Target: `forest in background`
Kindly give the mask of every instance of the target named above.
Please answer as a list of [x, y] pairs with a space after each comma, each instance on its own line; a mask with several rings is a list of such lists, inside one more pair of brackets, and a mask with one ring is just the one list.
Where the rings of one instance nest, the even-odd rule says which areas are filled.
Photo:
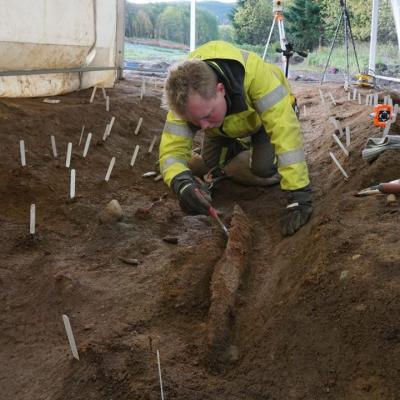
[[[235, 3], [222, 3], [217, 1], [201, 2], [196, 3], [197, 11], [196, 19], [197, 35], [197, 43], [201, 44], [210, 40], [221, 39], [241, 44], [259, 45], [265, 43], [273, 20], [273, 1], [261, 0], [239, 0]], [[290, 41], [298, 47], [310, 51], [319, 46], [329, 44], [333, 37], [342, 11], [339, 0], [285, 0], [284, 4], [285, 26], [286, 33]], [[189, 2], [161, 3], [140, 4], [127, 3], [126, 21], [126, 36], [157, 39], [162, 39], [189, 44], [190, 14]], [[354, 37], [358, 41], [369, 41], [372, 1], [358, 0], [346, 0]], [[381, 41], [397, 41], [396, 37], [390, 3], [386, 1], [380, 1], [379, 30], [378, 36]]]
[[[223, 3], [216, 1], [197, 2], [196, 23], [196, 44], [200, 45], [208, 41], [218, 39], [228, 41], [240, 46], [261, 53], [267, 39], [274, 17], [272, 0], [239, 0], [235, 3]], [[340, 0], [284, 0], [284, 6], [285, 26], [286, 36], [296, 49], [316, 53], [325, 51], [324, 47], [330, 46], [342, 12]], [[178, 3], [152, 3], [142, 5], [127, 3], [126, 21], [126, 37], [133, 38], [162, 39], [188, 45], [190, 40], [190, 7], [188, 2]], [[347, 0], [347, 6], [354, 38], [361, 49], [365, 49], [370, 35], [372, 1], [360, 0]], [[390, 4], [387, 0], [380, 2], [378, 41], [384, 44], [385, 48], [384, 54], [396, 57], [398, 53], [397, 41], [392, 12]], [[277, 47], [278, 38], [278, 29], [274, 29], [271, 48]], [[338, 43], [343, 43], [343, 29], [339, 29]], [[318, 58], [314, 58], [314, 62], [318, 64]], [[362, 54], [361, 59], [367, 56]]]

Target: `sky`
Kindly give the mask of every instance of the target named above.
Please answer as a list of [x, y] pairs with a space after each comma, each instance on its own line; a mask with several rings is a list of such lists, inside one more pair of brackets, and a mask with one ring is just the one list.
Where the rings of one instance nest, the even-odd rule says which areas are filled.
[[[189, 2], [191, 0], [127, 0], [132, 3], [142, 4], [149, 3], [166, 2], [170, 2], [185, 1]], [[235, 0], [217, 0], [217, 1], [225, 3], [234, 3], [237, 1]], [[198, 1], [207, 1], [205, 0], [195, 0]]]

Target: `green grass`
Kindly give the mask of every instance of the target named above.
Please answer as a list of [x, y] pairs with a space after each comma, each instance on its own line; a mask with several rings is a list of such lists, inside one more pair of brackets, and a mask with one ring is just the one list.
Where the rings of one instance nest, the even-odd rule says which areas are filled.
[[[378, 44], [377, 48], [376, 61], [377, 64], [382, 63], [389, 65], [394, 65], [399, 64], [399, 54], [398, 47], [394, 44]], [[317, 70], [324, 68], [327, 62], [330, 50], [330, 47], [324, 47], [319, 50], [312, 53], [305, 59], [304, 66]], [[335, 46], [332, 53], [328, 67], [335, 67], [344, 70], [347, 68], [346, 53], [343, 43], [339, 46]], [[356, 43], [356, 50], [361, 71], [367, 70], [369, 59], [369, 43]], [[357, 72], [357, 66], [352, 44], [349, 42], [349, 61], [350, 71], [353, 73]]]
[[166, 61], [168, 62], [182, 60], [187, 56], [187, 52], [182, 50], [174, 49], [163, 48], [155, 46], [144, 45], [140, 44], [134, 44], [125, 42], [125, 59], [129, 60], [148, 61]]

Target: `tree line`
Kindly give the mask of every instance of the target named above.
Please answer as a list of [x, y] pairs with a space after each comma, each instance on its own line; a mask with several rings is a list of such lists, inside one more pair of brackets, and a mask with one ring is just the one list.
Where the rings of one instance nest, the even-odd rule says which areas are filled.
[[[125, 18], [125, 35], [128, 37], [135, 37], [155, 39], [162, 39], [190, 45], [190, 7], [188, 3], [173, 4], [169, 5], [165, 3], [153, 3], [141, 5], [127, 3]], [[200, 44], [219, 38], [217, 20], [215, 16], [206, 10], [196, 9], [196, 43]]]
[[[219, 26], [215, 15], [208, 11], [197, 7], [196, 14], [196, 26], [197, 32], [196, 43], [199, 45], [210, 40], [220, 39], [242, 44], [258, 45], [265, 44], [274, 18], [272, 0], [238, 0], [228, 16], [232, 24]], [[284, 0], [285, 29], [287, 38], [297, 49], [311, 51], [317, 47], [327, 45], [332, 41], [342, 10], [339, 0]], [[127, 3], [126, 22], [126, 36], [147, 38], [162, 39], [188, 44], [190, 39], [190, 9], [188, 3], [177, 3], [173, 4], [159, 3], [153, 3], [142, 5]], [[359, 41], [369, 41], [372, 2], [364, 0], [346, 0], [347, 6], [354, 38]], [[396, 41], [393, 17], [389, 1], [380, 2], [378, 41]], [[274, 29], [273, 41], [277, 41], [278, 29]], [[342, 27], [340, 34], [344, 33]]]

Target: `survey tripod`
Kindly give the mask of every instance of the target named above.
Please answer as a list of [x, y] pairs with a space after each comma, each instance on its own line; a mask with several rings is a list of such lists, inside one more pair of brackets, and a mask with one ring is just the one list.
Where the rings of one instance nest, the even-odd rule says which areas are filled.
[[343, 21], [344, 35], [344, 41], [346, 56], [346, 68], [345, 87], [348, 87], [350, 80], [349, 55], [349, 37], [351, 40], [357, 65], [358, 73], [360, 73], [360, 70], [358, 58], [354, 41], [350, 20], [348, 11], [346, 5], [346, 0], [339, 0], [341, 9], [342, 10], [339, 19], [334, 36], [331, 46], [330, 51], [320, 84], [322, 85], [325, 79], [326, 73], [333, 50], [338, 34], [340, 27]]
[[285, 43], [285, 49], [277, 48], [276, 51], [280, 53], [284, 56], [286, 61], [285, 62], [286, 65], [285, 70], [285, 74], [286, 78], [288, 78], [289, 66], [289, 61], [295, 52], [296, 53], [301, 56], [303, 57], [307, 57], [308, 55], [307, 53], [300, 51], [295, 50], [293, 49], [293, 45], [290, 43]]
[[293, 44], [289, 43], [286, 39], [285, 34], [284, 24], [283, 7], [283, 1], [279, 0], [274, 0], [273, 5], [274, 18], [265, 47], [263, 55], [263, 60], [265, 60], [266, 55], [267, 51], [272, 35], [275, 24], [275, 22], [278, 26], [279, 31], [280, 47], [275, 50], [280, 53], [281, 53], [284, 58], [285, 70], [285, 75], [288, 79], [289, 69], [289, 61], [295, 52], [296, 53], [303, 57], [307, 57], [307, 53], [299, 51], [293, 49]]
[[280, 42], [281, 48], [283, 51], [285, 48], [286, 39], [285, 37], [283, 10], [283, 2], [278, 0], [274, 0], [273, 5], [274, 18], [265, 47], [263, 55], [263, 60], [265, 60], [266, 55], [267, 51], [272, 35], [275, 24], [275, 23], [278, 25]]

